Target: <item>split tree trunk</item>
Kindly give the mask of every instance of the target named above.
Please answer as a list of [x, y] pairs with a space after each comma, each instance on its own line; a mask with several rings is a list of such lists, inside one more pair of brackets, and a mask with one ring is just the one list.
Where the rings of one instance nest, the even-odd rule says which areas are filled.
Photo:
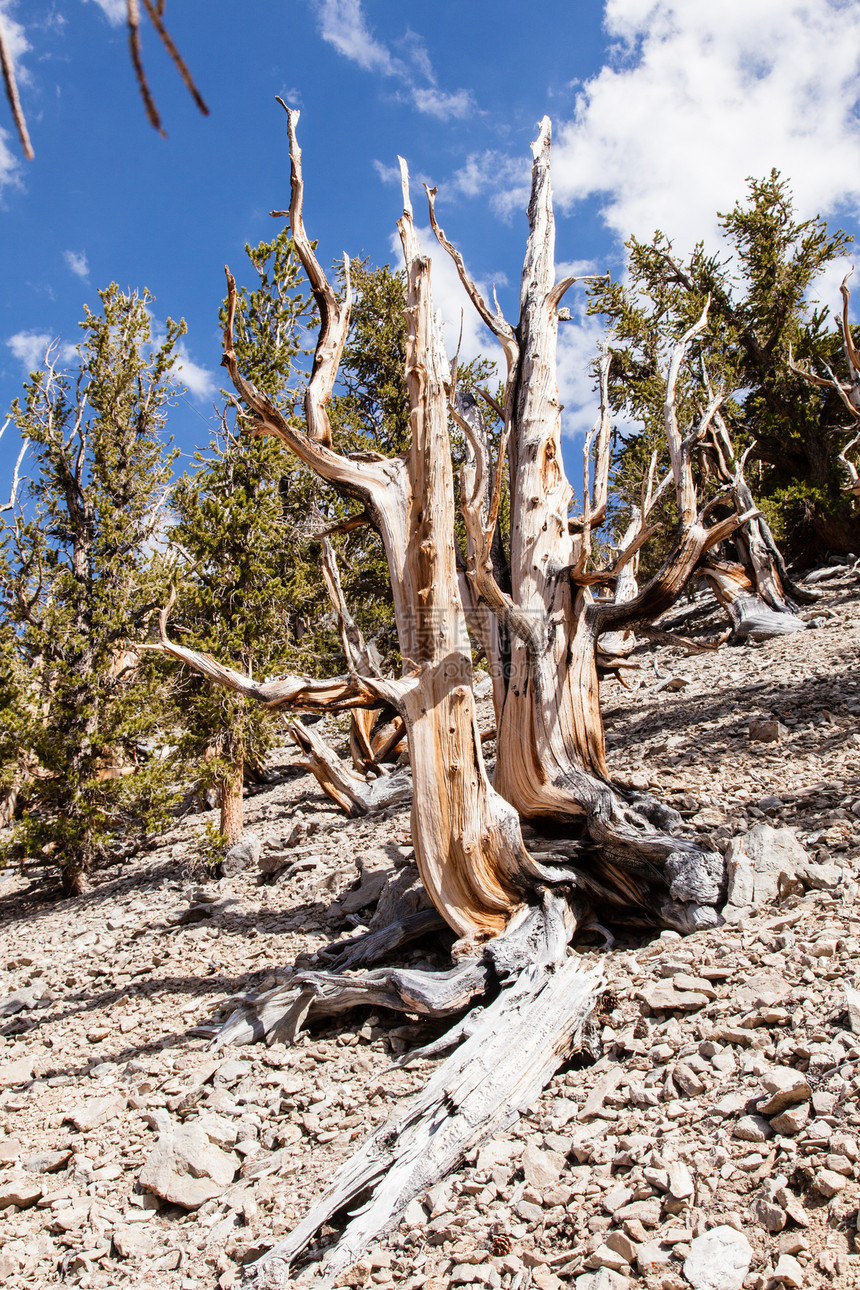
[[[509, 657], [484, 633], [482, 640], [496, 681], [497, 749], [495, 787], [533, 826], [567, 824], [586, 846], [587, 861], [577, 867], [584, 885], [618, 914], [688, 930], [714, 924], [723, 884], [722, 859], [677, 836], [679, 816], [644, 795], [613, 789], [606, 761], [598, 694], [596, 642], [605, 630], [614, 632], [664, 611], [680, 593], [705, 551], [731, 534], [748, 516], [740, 514], [710, 527], [698, 513], [691, 461], [692, 448], [706, 433], [719, 404], [709, 407], [694, 435], [682, 440], [675, 415], [675, 384], [688, 347], [706, 323], [706, 313], [676, 347], [667, 378], [665, 423], [673, 474], [659, 489], [674, 484], [680, 519], [674, 546], [663, 568], [639, 593], [613, 602], [595, 601], [592, 587], [617, 583], [649, 532], [641, 526], [609, 569], [590, 570], [591, 533], [606, 515], [610, 437], [604, 378], [602, 414], [595, 431], [595, 475], [593, 493], [586, 478], [584, 515], [569, 519], [573, 492], [563, 469], [556, 364], [558, 307], [573, 278], [555, 283], [549, 120], [544, 119], [535, 145], [527, 252], [523, 271], [519, 321], [515, 329], [482, 300], [458, 253], [437, 224], [431, 196], [431, 219], [436, 237], [454, 259], [464, 285], [480, 315], [504, 347], [507, 364], [503, 438], [510, 451], [510, 592], [501, 586], [492, 552], [495, 516], [489, 496], [497, 497], [500, 461], [493, 476], [486, 461], [487, 447], [471, 417], [458, 416], [476, 460], [464, 477], [466, 522], [470, 537], [469, 576], [476, 608], [489, 608], [503, 625], [510, 644]], [[699, 881], [680, 881], [677, 873], [700, 873]]]

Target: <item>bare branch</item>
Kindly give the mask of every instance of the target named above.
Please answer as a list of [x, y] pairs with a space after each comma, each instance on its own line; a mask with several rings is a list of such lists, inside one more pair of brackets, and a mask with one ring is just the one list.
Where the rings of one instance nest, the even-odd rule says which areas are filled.
[[166, 137], [157, 108], [152, 95], [143, 65], [140, 32], [140, 17], [138, 0], [126, 0], [127, 8], [127, 20], [129, 32], [129, 49], [138, 84], [149, 121], [162, 137]]
[[164, 4], [163, 0], [156, 6], [152, 4], [152, 0], [142, 0], [152, 23], [161, 38], [165, 48], [173, 61], [186, 87], [203, 115], [209, 115], [209, 110], [175, 44], [163, 23]]
[[222, 364], [227, 370], [239, 396], [252, 415], [254, 432], [270, 434], [284, 442], [302, 462], [348, 494], [356, 497], [373, 511], [383, 502], [395, 478], [404, 469], [400, 458], [387, 459], [375, 456], [372, 461], [344, 457], [300, 430], [287, 419], [265, 394], [244, 378], [239, 369], [234, 346], [234, 327], [237, 298], [235, 279], [225, 265], [227, 284], [227, 316], [224, 332], [224, 349]]
[[368, 674], [378, 678], [382, 676], [379, 664], [367, 644], [360, 629], [350, 613], [343, 593], [335, 551], [327, 537], [322, 539], [322, 573], [330, 599], [338, 619], [339, 631], [350, 674]]
[[463, 432], [472, 453], [461, 469], [462, 494], [461, 507], [467, 531], [467, 575], [476, 600], [486, 605], [506, 626], [532, 649], [540, 649], [544, 640], [538, 621], [524, 612], [498, 584], [492, 562], [492, 543], [497, 521], [504, 448], [507, 436], [503, 430], [491, 498], [487, 503], [489, 454], [485, 427], [475, 404], [469, 407], [456, 401], [456, 382], [452, 381], [449, 407], [453, 419]]
[[667, 377], [664, 411], [665, 430], [676, 488], [680, 518], [684, 524], [691, 524], [696, 518], [696, 492], [693, 477], [690, 450], [681, 439], [677, 423], [676, 389], [678, 376], [688, 347], [692, 340], [706, 328], [710, 303], [709, 297], [698, 320], [680, 339], [674, 347]]
[[519, 350], [514, 329], [503, 317], [496, 301], [496, 312], [491, 311], [473, 280], [469, 276], [461, 253], [448, 239], [438, 223], [435, 210], [435, 201], [438, 189], [425, 186], [428, 199], [431, 226], [439, 244], [446, 250], [454, 262], [462, 284], [482, 320], [497, 338], [504, 349], [509, 369], [515, 368], [519, 354]]
[[28, 160], [33, 160], [35, 155], [28, 132], [25, 116], [20, 101], [12, 57], [6, 37], [2, 13], [0, 13], [0, 61], [6, 94], [24, 154]]
[[838, 455], [838, 459], [844, 466], [848, 473], [850, 481], [849, 487], [846, 491], [850, 492], [860, 497], [860, 474], [855, 466], [848, 457], [848, 452], [856, 445], [860, 442], [860, 433], [857, 433], [843, 448]]
[[848, 315], [850, 296], [850, 292], [847, 286], [848, 281], [853, 272], [853, 268], [843, 279], [840, 288], [843, 300], [842, 325], [843, 339], [850, 372], [852, 373], [854, 380], [860, 380], [860, 356], [854, 344]]
[[[20, 479], [20, 468], [29, 445], [29, 440], [25, 438], [20, 449], [15, 465], [10, 490], [10, 495], [8, 503], [0, 505], [0, 514], [14, 509], [16, 503], [18, 490]], [[3, 429], [9, 424], [8, 419]]]
[[255, 700], [272, 710], [285, 708], [308, 711], [345, 711], [360, 707], [378, 707], [381, 701], [396, 706], [408, 689], [408, 682], [359, 677], [355, 674], [320, 680], [292, 675], [261, 682], [220, 663], [207, 653], [180, 646], [169, 639], [167, 632], [167, 620], [175, 600], [175, 589], [172, 585], [168, 602], [158, 615], [160, 644], [136, 647], [153, 649], [170, 655], [221, 687]]
[[348, 256], [344, 257], [345, 294], [342, 303], [338, 298], [318, 260], [304, 227], [303, 214], [304, 191], [300, 150], [295, 129], [300, 115], [298, 110], [290, 109], [279, 96], [278, 101], [287, 113], [291, 172], [291, 196], [289, 219], [296, 251], [308, 277], [320, 316], [320, 328], [311, 375], [305, 398], [307, 428], [309, 437], [326, 447], [331, 447], [331, 431], [327, 410], [348, 330], [351, 304], [351, 292]]

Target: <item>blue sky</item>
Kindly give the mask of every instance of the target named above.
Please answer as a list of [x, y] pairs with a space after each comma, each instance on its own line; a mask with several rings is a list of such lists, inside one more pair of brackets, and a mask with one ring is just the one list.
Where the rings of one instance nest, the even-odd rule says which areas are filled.
[[[200, 117], [151, 29], [143, 26], [145, 64], [169, 138], [161, 139], [147, 122], [128, 59], [123, 0], [0, 0], [37, 159], [23, 161], [4, 103], [0, 101], [0, 420], [47, 336], [74, 345], [84, 303], [97, 308], [97, 288], [111, 282], [152, 291], [156, 319], [184, 316], [187, 394], [176, 409], [171, 429], [185, 453], [207, 442], [220, 375], [217, 318], [225, 262], [243, 279], [244, 243], [272, 236], [278, 225], [267, 213], [289, 201], [285, 119], [274, 95], [300, 108], [308, 229], [326, 263], [345, 252], [381, 263], [397, 258], [393, 235], [401, 200], [393, 176], [398, 152], [410, 163], [417, 222], [425, 226], [420, 181], [437, 184], [439, 219], [481, 284], [495, 284], [508, 317], [514, 318], [524, 239], [530, 140], [543, 113], [553, 117], [558, 261], [584, 269], [623, 271], [623, 238], [664, 229], [684, 251], [699, 237], [716, 241], [715, 213], [742, 197], [746, 177], [778, 167], [791, 178], [802, 214], [819, 213], [855, 232], [860, 208], [860, 7], [843, 0], [719, 0], [540, 0], [535, 4], [441, 0], [432, 6], [407, 8], [378, 0], [191, 0], [166, 6], [166, 21], [212, 111]], [[560, 372], [570, 446], [594, 415], [587, 368], [597, 340], [596, 323], [581, 317], [562, 331]], [[437, 250], [433, 261], [437, 304], [454, 333], [461, 301], [452, 270]], [[0, 443], [0, 493], [6, 492], [17, 447], [11, 429]], [[465, 348], [487, 345], [478, 323], [467, 313]], [[820, 292], [834, 307], [840, 272]]]

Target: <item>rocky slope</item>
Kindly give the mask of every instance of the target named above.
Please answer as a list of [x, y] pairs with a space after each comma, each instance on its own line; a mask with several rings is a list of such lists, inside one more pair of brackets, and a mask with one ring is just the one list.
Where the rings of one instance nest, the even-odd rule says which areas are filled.
[[[600, 1013], [600, 1058], [571, 1061], [509, 1135], [486, 1144], [458, 1173], [409, 1206], [401, 1227], [346, 1278], [353, 1285], [607, 1290], [860, 1285], [857, 1222], [860, 1193], [860, 1001], [853, 991], [860, 938], [860, 597], [857, 581], [848, 574], [827, 585], [813, 630], [764, 644], [689, 658], [681, 650], [642, 648], [625, 680], [603, 683], [611, 761], [618, 777], [667, 797], [695, 829], [729, 854], [735, 877], [727, 925], [683, 940], [673, 933], [578, 947], [586, 964], [601, 960], [610, 982]], [[47, 900], [39, 870], [0, 873], [0, 1282], [13, 1286], [138, 1287], [155, 1290], [239, 1285], [242, 1264], [290, 1228], [365, 1133], [425, 1079], [429, 1062], [392, 1072], [392, 1058], [439, 1031], [365, 1009], [301, 1037], [294, 1047], [256, 1045], [214, 1053], [190, 1030], [236, 994], [274, 984], [281, 969], [368, 924], [385, 879], [411, 865], [408, 806], [369, 820], [348, 821], [320, 797], [310, 777], [284, 764], [281, 782], [248, 798], [247, 823], [263, 843], [258, 864], [212, 881], [198, 862], [204, 816], [186, 817], [147, 854], [97, 876], [91, 894], [73, 901]], [[415, 964], [443, 965], [450, 938], [436, 936], [404, 955]], [[297, 1284], [311, 1283], [314, 1271], [297, 1269]]]

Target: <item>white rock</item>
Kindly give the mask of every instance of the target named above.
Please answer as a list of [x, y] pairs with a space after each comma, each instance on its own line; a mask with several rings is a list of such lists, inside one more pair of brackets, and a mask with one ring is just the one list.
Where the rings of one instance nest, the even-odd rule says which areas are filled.
[[742, 1140], [753, 1142], [763, 1142], [772, 1136], [773, 1132], [768, 1121], [759, 1115], [745, 1115], [738, 1120], [733, 1129], [733, 1136]]
[[844, 988], [846, 1003], [846, 1009], [848, 1014], [850, 1029], [856, 1034], [860, 1033], [860, 992], [849, 985], [846, 984]]
[[793, 830], [788, 828], [776, 829], [765, 823], [758, 823], [746, 833], [730, 842], [725, 858], [729, 876], [728, 904], [732, 906], [759, 906], [778, 899], [784, 890], [795, 882], [798, 871], [808, 863], [808, 856]]
[[790, 1287], [797, 1288], [802, 1286], [804, 1278], [803, 1270], [796, 1258], [789, 1254], [783, 1253], [780, 1257], [774, 1272], [774, 1279]]
[[89, 1132], [121, 1112], [126, 1106], [126, 1099], [116, 1095], [109, 1095], [101, 1098], [90, 1098], [66, 1114], [65, 1119], [70, 1122], [81, 1132]]
[[234, 1179], [238, 1163], [234, 1156], [223, 1151], [212, 1143], [200, 1127], [192, 1123], [160, 1137], [145, 1163], [139, 1177], [140, 1186], [165, 1200], [193, 1210], [220, 1194]]
[[750, 1267], [753, 1251], [747, 1239], [733, 1227], [721, 1225], [694, 1239], [683, 1267], [685, 1277], [696, 1290], [740, 1290]]
[[33, 1067], [35, 1062], [35, 1056], [26, 1056], [9, 1063], [0, 1065], [0, 1089], [13, 1088], [29, 1082], [32, 1078]]
[[529, 1145], [523, 1150], [522, 1165], [525, 1181], [529, 1184], [539, 1189], [546, 1189], [552, 1187], [557, 1183], [565, 1163], [565, 1157], [555, 1151], [543, 1151], [536, 1147]]

